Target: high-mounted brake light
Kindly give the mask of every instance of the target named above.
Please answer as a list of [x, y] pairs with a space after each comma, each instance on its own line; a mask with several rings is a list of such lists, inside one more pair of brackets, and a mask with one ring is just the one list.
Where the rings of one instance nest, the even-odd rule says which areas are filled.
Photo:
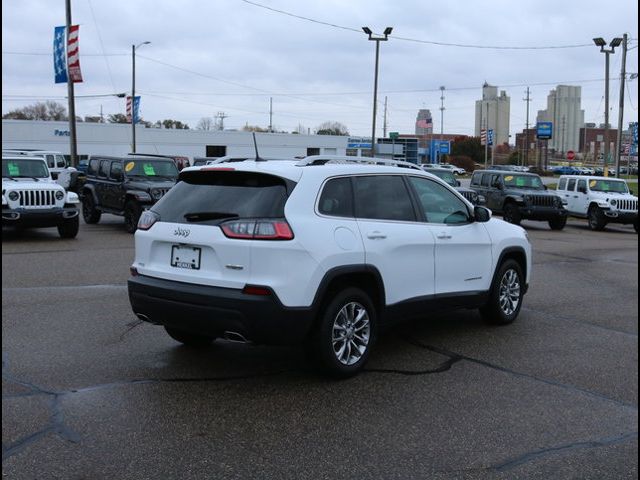
[[226, 167], [203, 167], [199, 170], [202, 171], [235, 171], [235, 169], [234, 168]]
[[266, 240], [290, 240], [294, 238], [293, 232], [286, 220], [280, 219], [276, 220], [268, 219], [252, 219], [250, 220], [234, 220], [226, 222], [220, 225], [223, 232], [228, 238], [241, 239]]

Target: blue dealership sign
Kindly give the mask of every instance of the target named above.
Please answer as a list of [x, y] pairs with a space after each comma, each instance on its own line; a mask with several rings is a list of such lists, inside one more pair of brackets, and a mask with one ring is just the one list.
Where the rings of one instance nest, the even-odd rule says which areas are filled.
[[552, 134], [553, 126], [552, 122], [538, 122], [537, 125], [537, 134], [536, 134], [538, 139], [552, 139]]

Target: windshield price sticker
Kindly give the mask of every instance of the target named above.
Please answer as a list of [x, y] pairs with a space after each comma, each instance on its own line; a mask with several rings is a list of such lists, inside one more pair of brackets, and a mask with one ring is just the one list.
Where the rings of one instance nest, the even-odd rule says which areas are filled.
[[597, 183], [597, 181], [596, 180], [592, 180], [589, 182], [589, 186], [591, 187], [595, 187]]
[[505, 181], [509, 181], [513, 180], [514, 177], [512, 176], [506, 176], [505, 179]]
[[8, 168], [10, 176], [19, 176], [20, 174], [18, 165], [14, 163], [9, 163], [8, 166]]
[[145, 175], [150, 176], [155, 176], [156, 174], [153, 165], [149, 164], [145, 164], [144, 163], [143, 168]]
[[128, 162], [125, 167], [125, 171], [128, 172], [130, 172], [135, 167], [135, 163], [133, 162]]

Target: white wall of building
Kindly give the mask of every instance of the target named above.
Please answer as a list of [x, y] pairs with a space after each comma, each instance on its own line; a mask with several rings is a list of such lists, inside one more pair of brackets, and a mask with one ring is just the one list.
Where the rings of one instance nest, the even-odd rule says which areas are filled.
[[[255, 151], [252, 132], [186, 130], [147, 128], [140, 126], [136, 128], [136, 152], [141, 153], [178, 155], [190, 157], [206, 157], [206, 145], [219, 146], [226, 146], [226, 155], [254, 157]], [[14, 120], [2, 120], [2, 148], [27, 148], [59, 151], [68, 155], [70, 151], [69, 122]], [[283, 156], [290, 157], [307, 155], [307, 148], [318, 148], [320, 154], [346, 155], [348, 137], [343, 136], [287, 134], [275, 133], [256, 133], [259, 154], [263, 157], [272, 157]], [[78, 122], [76, 126], [77, 130], [77, 155], [125, 155], [131, 151], [131, 124], [109, 124]]]
[[547, 98], [547, 109], [538, 111], [537, 122], [553, 122], [553, 136], [549, 143], [549, 148], [558, 151], [565, 152], [570, 150], [578, 151], [580, 142], [579, 133], [581, 128], [584, 124], [584, 110], [581, 110], [581, 86], [574, 86], [558, 85], [555, 89], [551, 90]]
[[482, 100], [476, 101], [475, 114], [475, 136], [480, 136], [482, 130], [488, 123], [488, 128], [493, 130], [494, 142], [495, 145], [501, 145], [505, 143], [509, 143], [510, 119], [510, 97], [502, 90], [498, 96], [498, 88], [485, 83], [483, 86]]

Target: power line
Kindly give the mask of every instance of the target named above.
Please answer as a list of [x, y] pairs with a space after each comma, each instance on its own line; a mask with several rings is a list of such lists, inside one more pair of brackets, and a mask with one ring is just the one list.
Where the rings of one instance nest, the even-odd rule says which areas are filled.
[[[465, 48], [501, 50], [535, 50], [558, 49], [578, 48], [591, 46], [592, 43], [567, 45], [545, 46], [498, 46], [450, 43], [438, 41], [414, 39], [406, 37], [402, 37], [394, 35], [393, 38], [397, 40], [441, 46]], [[310, 22], [339, 29], [356, 32], [360, 34], [362, 33], [360, 28], [349, 27], [294, 14], [286, 11], [277, 9], [255, 2], [248, 0], [241, 0], [242, 2], [280, 14]]]
[[103, 56], [107, 69], [107, 70], [112, 87], [115, 92], [116, 89], [115, 84], [110, 67], [107, 56], [105, 53], [104, 45], [96, 19], [94, 11], [91, 0], [88, 0], [88, 2], [93, 20], [96, 27], [96, 30], [100, 44]]

